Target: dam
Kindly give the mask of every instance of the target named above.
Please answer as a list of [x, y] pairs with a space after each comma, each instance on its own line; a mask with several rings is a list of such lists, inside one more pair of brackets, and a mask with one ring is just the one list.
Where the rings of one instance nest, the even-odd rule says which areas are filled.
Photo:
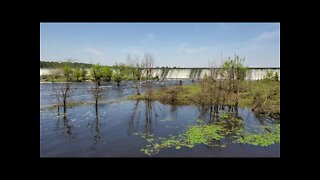
[[[206, 74], [209, 75], [210, 73], [210, 69], [208, 68], [152, 68], [151, 72], [153, 77], [157, 77], [160, 79], [202, 79]], [[280, 79], [280, 67], [258, 67], [254, 68], [248, 68], [248, 69], [245, 80], [259, 80], [265, 78], [266, 74], [271, 72], [273, 73], [277, 73], [279, 77], [279, 81]], [[40, 67], [40, 76], [49, 74], [56, 69], [41, 69]], [[90, 75], [90, 69], [86, 69], [88, 70], [88, 74]]]

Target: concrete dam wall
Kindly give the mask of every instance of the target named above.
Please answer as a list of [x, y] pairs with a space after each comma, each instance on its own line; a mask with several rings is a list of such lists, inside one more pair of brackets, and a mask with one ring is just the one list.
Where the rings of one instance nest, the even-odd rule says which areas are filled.
[[[205, 75], [205, 74], [209, 75], [210, 73], [210, 69], [206, 68], [153, 68], [152, 71], [152, 76], [154, 77], [158, 77], [161, 79], [200, 79], [206, 76]], [[280, 68], [249, 68], [246, 75], [246, 80], [257, 80], [265, 78], [268, 72], [277, 73], [278, 73], [279, 78], [280, 80]], [[43, 75], [47, 75], [49, 74], [53, 71], [55, 71], [55, 69], [40, 69], [40, 76]], [[90, 71], [88, 68], [88, 73], [90, 76]]]
[[[206, 74], [209, 75], [210, 73], [210, 69], [200, 68], [187, 68], [167, 69], [163, 68], [165, 69], [152, 69], [152, 76], [154, 77], [158, 77], [161, 79], [202, 79]], [[277, 73], [278, 73], [279, 79], [280, 81], [280, 68], [249, 68], [246, 75], [246, 80], [257, 80], [265, 78], [268, 72]]]

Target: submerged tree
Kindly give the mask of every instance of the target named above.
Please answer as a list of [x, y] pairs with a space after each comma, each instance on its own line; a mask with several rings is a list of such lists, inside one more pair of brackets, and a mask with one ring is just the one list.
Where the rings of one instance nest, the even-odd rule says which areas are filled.
[[50, 74], [49, 75], [49, 80], [52, 82], [53, 92], [57, 101], [57, 110], [58, 116], [60, 116], [60, 112], [61, 98], [61, 94], [60, 89], [61, 83], [60, 85], [56, 83], [56, 79], [60, 76], [60, 71], [58, 70], [52, 70]]
[[212, 119], [216, 119], [216, 118], [218, 114], [218, 107], [223, 105], [224, 92], [223, 83], [223, 78], [222, 80], [223, 74], [221, 68], [220, 68], [213, 63], [209, 65], [209, 73], [205, 75], [205, 77], [200, 81], [201, 93], [199, 100], [202, 105], [201, 108], [205, 110], [205, 104], [209, 107], [210, 111], [209, 117], [211, 122]]
[[206, 76], [200, 81], [201, 93], [199, 96], [199, 103], [204, 105], [205, 104], [210, 107], [210, 120], [218, 119], [218, 113], [219, 107], [223, 108], [226, 105], [230, 106], [229, 111], [234, 109], [237, 113], [237, 107], [239, 102], [240, 92], [243, 90], [242, 85], [243, 81], [244, 81], [247, 69], [243, 64], [245, 58], [241, 58], [236, 55], [232, 60], [230, 57], [225, 61], [223, 63], [220, 67], [213, 64], [209, 66], [209, 73], [204, 75]]
[[94, 64], [91, 69], [91, 73], [93, 77], [94, 86], [92, 87], [91, 88], [91, 92], [93, 96], [93, 98], [95, 102], [95, 116], [96, 114], [95, 125], [96, 134], [94, 137], [95, 144], [97, 143], [100, 138], [99, 123], [99, 111], [98, 107], [99, 101], [101, 94], [102, 90], [100, 86], [104, 73], [103, 67], [98, 64]]
[[72, 81], [72, 75], [73, 71], [70, 66], [65, 66], [63, 69], [63, 73], [66, 80], [67, 81], [63, 83], [63, 86], [61, 86], [61, 90], [63, 101], [64, 112], [64, 116], [66, 116], [67, 101], [68, 93], [70, 90], [71, 85]]
[[102, 90], [101, 90], [100, 86], [101, 78], [103, 74], [103, 69], [99, 64], [95, 64], [94, 66], [93, 64], [92, 70], [92, 74], [94, 78], [94, 88], [92, 88], [92, 93], [95, 101], [95, 105], [96, 111], [97, 113], [98, 104], [100, 95]]
[[100, 86], [101, 81], [103, 72], [102, 70], [102, 66], [98, 65], [100, 64], [96, 64], [92, 66], [91, 70], [91, 74], [94, 79], [94, 82], [98, 85]]

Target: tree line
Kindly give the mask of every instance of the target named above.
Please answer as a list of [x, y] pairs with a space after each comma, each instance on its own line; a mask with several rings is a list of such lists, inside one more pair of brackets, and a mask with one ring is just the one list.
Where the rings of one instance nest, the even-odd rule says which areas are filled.
[[73, 62], [55, 62], [51, 61], [53, 62], [47, 61], [40, 61], [40, 68], [47, 68], [49, 69], [62, 68], [66, 66], [69, 66], [73, 68], [80, 68], [82, 67], [87, 68], [91, 68], [92, 66], [92, 64], [83, 63]]
[[[52, 70], [50, 74], [45, 77], [46, 78], [53, 83], [53, 90], [57, 101], [58, 109], [58, 116], [60, 111], [60, 106], [63, 106], [64, 112], [64, 117], [66, 117], [67, 102], [67, 98], [71, 89], [73, 82], [79, 82], [90, 79], [95, 85], [90, 89], [95, 100], [96, 113], [98, 113], [98, 108], [99, 98], [103, 89], [100, 88], [102, 80], [107, 82], [112, 80], [116, 82], [119, 87], [121, 82], [121, 81], [127, 79], [133, 80], [135, 85], [137, 95], [140, 95], [141, 84], [141, 80], [146, 80], [146, 93], [150, 95], [153, 90], [153, 80], [151, 70], [154, 64], [154, 57], [150, 54], [146, 53], [142, 58], [128, 56], [127, 58], [128, 64], [116, 64], [111, 67], [109, 66], [102, 66], [99, 64], [95, 64], [91, 66], [90, 72], [90, 76], [88, 76], [88, 71], [84, 66], [73, 68], [69, 64], [65, 64], [63, 67]], [[64, 83], [54, 83], [59, 80]]]

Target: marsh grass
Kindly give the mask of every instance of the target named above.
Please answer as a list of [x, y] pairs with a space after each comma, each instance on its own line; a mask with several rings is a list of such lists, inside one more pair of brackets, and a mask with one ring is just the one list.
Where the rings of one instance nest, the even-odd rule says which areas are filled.
[[[258, 103], [262, 103], [258, 107], [253, 110], [262, 114], [270, 115], [274, 114], [274, 117], [280, 117], [280, 82], [267, 79], [266, 80], [254, 81], [250, 82], [246, 81], [241, 82], [241, 90], [239, 93], [239, 107], [245, 107], [254, 108]], [[209, 101], [210, 93], [202, 92], [200, 84], [191, 84], [193, 85], [176, 86], [163, 88], [153, 91], [150, 95], [150, 100], [158, 101], [164, 104], [171, 104], [173, 103], [179, 105], [198, 105], [203, 104], [210, 105], [211, 103]], [[143, 94], [138, 96], [136, 95], [129, 96], [128, 99], [133, 100], [146, 100], [146, 96], [147, 95]], [[234, 104], [226, 102], [222, 105], [228, 106], [232, 106]], [[230, 99], [234, 98], [232, 93], [229, 96]], [[260, 102], [257, 101], [259, 95]]]

